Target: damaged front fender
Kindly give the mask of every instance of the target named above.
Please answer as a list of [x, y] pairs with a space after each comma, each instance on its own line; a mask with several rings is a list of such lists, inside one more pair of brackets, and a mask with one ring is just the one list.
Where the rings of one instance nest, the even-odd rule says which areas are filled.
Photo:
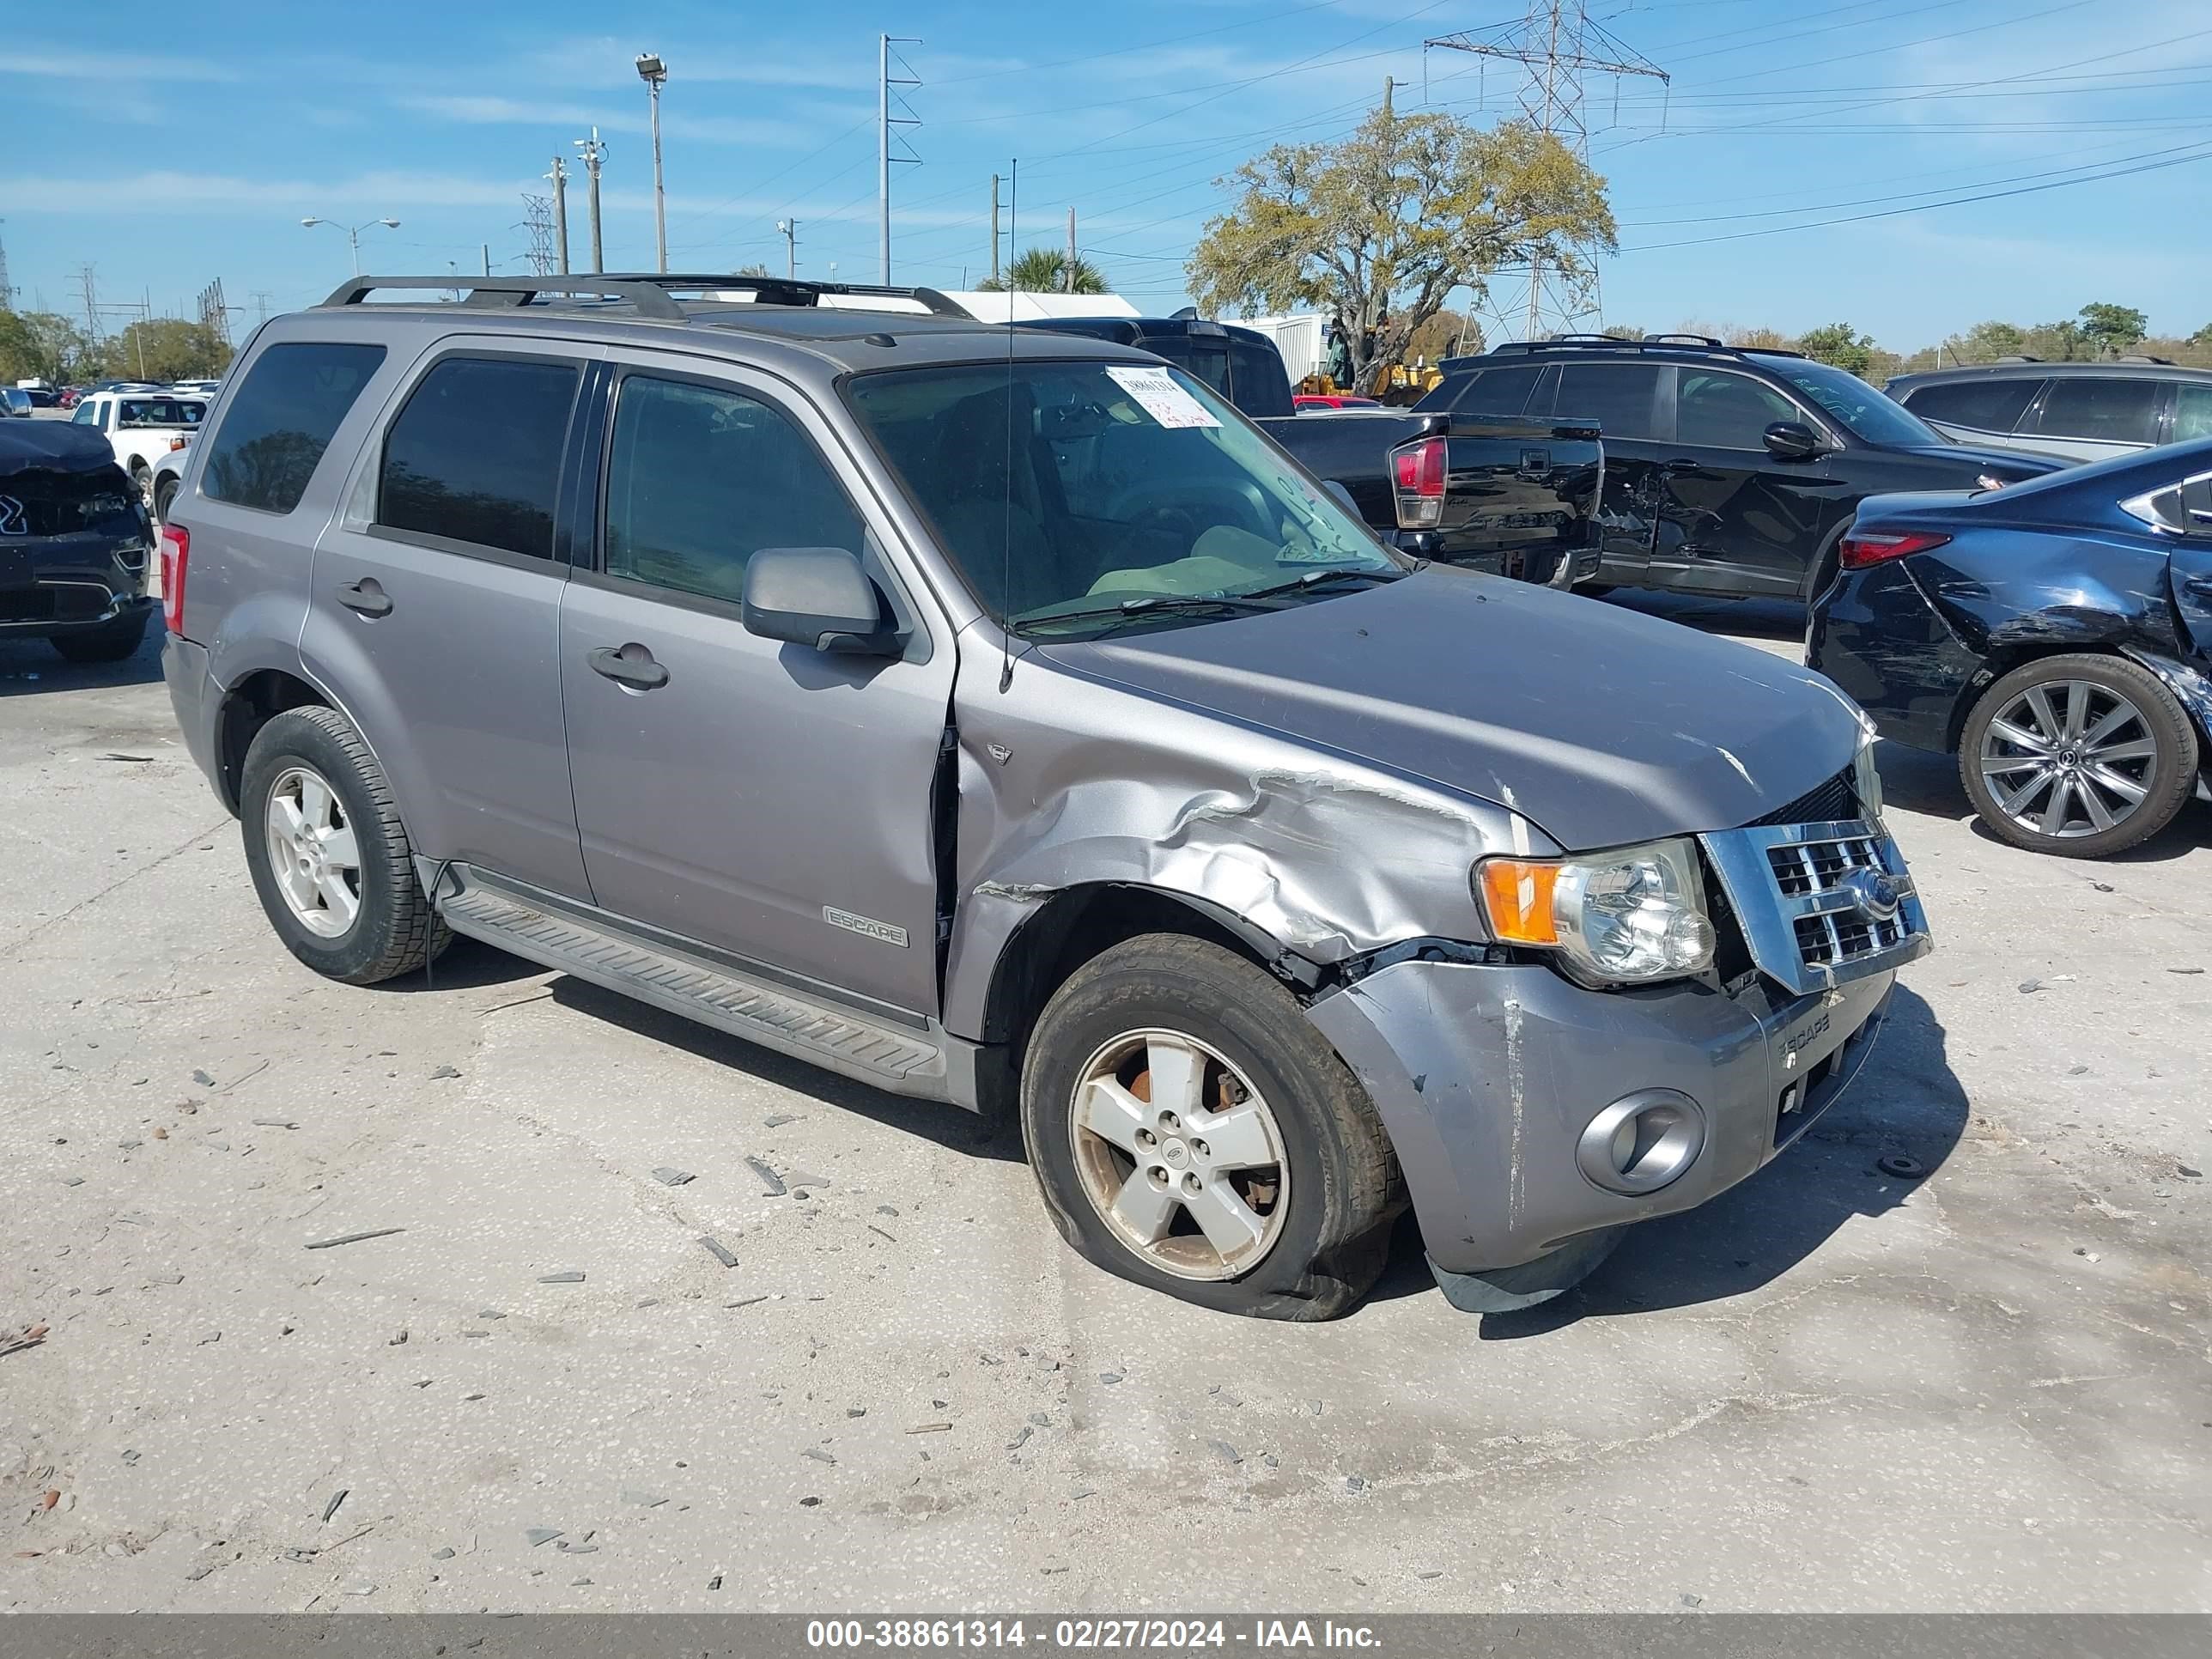
[[[997, 672], [963, 678], [959, 708], [957, 869], [945, 997], [945, 1024], [957, 1035], [982, 1038], [994, 967], [1024, 926], [1055, 895], [1093, 884], [1144, 890], [1182, 900], [1234, 933], [1291, 981], [1311, 987], [1332, 968], [1409, 939], [1483, 937], [1468, 878], [1476, 860], [1516, 844], [1512, 818], [1497, 807], [1185, 709], [1069, 677], [1033, 659], [1015, 669], [1016, 697], [998, 695]], [[1539, 836], [1538, 854], [1558, 850]]]

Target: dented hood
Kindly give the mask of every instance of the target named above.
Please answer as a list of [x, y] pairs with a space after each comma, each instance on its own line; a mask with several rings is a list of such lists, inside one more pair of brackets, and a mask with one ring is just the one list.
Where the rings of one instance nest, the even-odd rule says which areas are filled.
[[1060, 665], [1514, 809], [1569, 849], [1590, 849], [1748, 823], [1789, 802], [1850, 763], [1861, 731], [1857, 710], [1825, 679], [1772, 654], [1639, 613], [1525, 584], [1432, 567], [1401, 580], [1271, 612], [1118, 640], [1049, 645], [1043, 653]]

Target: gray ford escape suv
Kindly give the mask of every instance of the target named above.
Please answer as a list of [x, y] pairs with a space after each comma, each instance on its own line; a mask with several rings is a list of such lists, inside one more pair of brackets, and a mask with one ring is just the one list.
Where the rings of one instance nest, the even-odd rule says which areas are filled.
[[1370, 1285], [1409, 1200], [1439, 1282], [1459, 1307], [1506, 1310], [1553, 1296], [1590, 1270], [1629, 1223], [1696, 1206], [1753, 1172], [1828, 1108], [1871, 1049], [1895, 969], [1928, 949], [1925, 917], [1881, 811], [1863, 717], [1826, 682], [1769, 655], [1559, 592], [1418, 564], [1378, 544], [1333, 495], [1202, 384], [1127, 346], [976, 324], [940, 295], [725, 276], [483, 281], [463, 304], [366, 301], [376, 290], [446, 287], [447, 277], [360, 282], [257, 334], [195, 446], [162, 534], [167, 680], [190, 749], [243, 823], [246, 857], [271, 925], [307, 965], [356, 984], [421, 969], [456, 931], [895, 1092], [1018, 1114], [1049, 1213], [1073, 1247], [1109, 1271], [1213, 1308], [1291, 1319], [1339, 1313]]

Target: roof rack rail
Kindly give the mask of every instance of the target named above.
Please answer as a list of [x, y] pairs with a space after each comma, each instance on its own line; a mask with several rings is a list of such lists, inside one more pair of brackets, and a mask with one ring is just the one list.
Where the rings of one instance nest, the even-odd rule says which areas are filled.
[[629, 303], [640, 317], [665, 321], [684, 321], [687, 315], [672, 296], [678, 294], [703, 295], [735, 291], [751, 294], [755, 304], [816, 307], [823, 295], [914, 300], [932, 315], [974, 321], [973, 314], [940, 291], [927, 287], [884, 287], [731, 274], [595, 273], [557, 276], [361, 276], [338, 286], [322, 303], [331, 307], [359, 305], [377, 290], [467, 290], [463, 305], [514, 307], [529, 305], [541, 295], [591, 297]]
[[2147, 354], [2122, 354], [2113, 361], [2123, 363], [2149, 365], [2166, 367], [2176, 366], [2173, 360]]
[[1993, 361], [1996, 363], [2036, 364], [2045, 361], [2037, 356], [2023, 354], [2008, 354], [2001, 356]]
[[1687, 332], [1645, 334], [1641, 343], [1668, 345], [1688, 345], [1717, 349], [1730, 349], [1726, 343], [1717, 337]]

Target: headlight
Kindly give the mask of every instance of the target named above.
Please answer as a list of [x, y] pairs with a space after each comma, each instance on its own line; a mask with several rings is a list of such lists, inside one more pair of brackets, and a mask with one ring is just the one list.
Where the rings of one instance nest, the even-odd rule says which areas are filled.
[[1573, 860], [1540, 860], [1497, 858], [1476, 865], [1474, 885], [1493, 937], [1500, 942], [1557, 950], [1571, 976], [1589, 984], [1642, 983], [1682, 977], [1700, 972], [1712, 962], [1716, 935], [1705, 912], [1695, 846], [1686, 840], [1668, 840]]
[[1878, 821], [1881, 816], [1882, 802], [1881, 782], [1874, 757], [1875, 738], [1869, 731], [1863, 736], [1853, 763], [1854, 788], [1859, 803], [1861, 817], [1870, 821]]

